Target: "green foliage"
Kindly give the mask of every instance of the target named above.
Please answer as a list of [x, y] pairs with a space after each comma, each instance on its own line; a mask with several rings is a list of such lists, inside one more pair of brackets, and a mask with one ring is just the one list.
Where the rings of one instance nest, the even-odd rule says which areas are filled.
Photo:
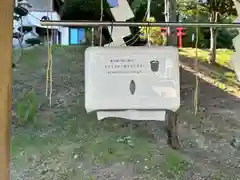
[[14, 13], [21, 17], [26, 16], [28, 14], [28, 10], [23, 7], [17, 6], [19, 7], [15, 7], [14, 9]]
[[[222, 48], [233, 49], [232, 39], [238, 34], [238, 31], [235, 29], [231, 29], [221, 28], [223, 29], [218, 29], [217, 40], [217, 48], [224, 49]], [[210, 46], [210, 34], [208, 29], [206, 28], [203, 28], [199, 29], [199, 48], [209, 48]], [[197, 29], [193, 28], [187, 28], [186, 30], [186, 34], [187, 35], [183, 36], [183, 47], [195, 47], [195, 42], [196, 41], [192, 42], [192, 33], [195, 33]]]
[[41, 44], [41, 40], [38, 38], [33, 38], [25, 40], [26, 43], [32, 45]]
[[[100, 19], [101, 9], [101, 1], [99, 0], [87, 0], [89, 1], [83, 0], [65, 0], [64, 2], [62, 15], [64, 19], [68, 19], [77, 20], [81, 19], [84, 20], [98, 20]], [[104, 11], [108, 10], [110, 11], [107, 1], [104, 0]]]
[[[101, 8], [101, 1], [99, 0], [65, 0], [61, 14], [62, 18], [64, 19], [79, 20], [99, 20], [100, 18]], [[147, 0], [128, 0], [129, 4], [135, 15], [134, 21], [135, 20], [141, 20], [143, 19], [146, 12], [147, 6]], [[151, 13], [158, 21], [160, 20], [164, 20], [164, 5], [163, 1], [153, 0], [151, 2]], [[112, 14], [111, 14], [109, 5], [108, 4], [106, 0], [104, 0], [104, 15], [103, 19], [106, 20], [113, 20]]]
[[[183, 46], [186, 47], [191, 47], [195, 46], [195, 42], [192, 42], [192, 34], [194, 33], [196, 36], [196, 28], [195, 28], [190, 27], [185, 29], [186, 34], [187, 35], [183, 36]], [[209, 39], [205, 38], [205, 35], [208, 34], [209, 34], [209, 30], [205, 28], [199, 28], [198, 37], [199, 47], [204, 48], [210, 47], [209, 46]], [[188, 17], [183, 21], [186, 22], [192, 22], [196, 20], [191, 16], [189, 17]], [[202, 13], [200, 17], [199, 15], [199, 21], [204, 21], [205, 15], [203, 14]]]
[[[236, 13], [237, 13], [232, 0], [202, 0], [198, 1], [194, 0], [177, 0], [178, 6], [178, 11], [179, 13], [183, 13], [187, 15], [195, 15], [197, 10], [202, 13], [208, 13], [217, 12], [220, 16], [227, 15], [236, 15]], [[197, 1], [198, 3], [198, 9], [196, 9], [197, 5]]]
[[129, 145], [129, 147], [134, 147], [134, 142], [132, 141], [132, 137], [128, 136], [126, 137], [122, 137], [117, 140], [117, 142]]
[[217, 48], [221, 48], [221, 49], [223, 48], [232, 49], [234, 48], [232, 42], [233, 38], [237, 36], [238, 32], [236, 29], [232, 29], [232, 30], [227, 29], [223, 28], [225, 29], [220, 29], [218, 30], [217, 43]]
[[[225, 23], [231, 23], [236, 17], [236, 11], [233, 5], [233, 4], [232, 0], [216, 0], [215, 2], [208, 0], [210, 1], [204, 2], [200, 2], [198, 8], [199, 12], [198, 21], [201, 22], [209, 22], [210, 20], [210, 16], [209, 16], [213, 11], [213, 10], [218, 12], [218, 18], [213, 21], [215, 21]], [[195, 17], [196, 13], [196, 1], [194, 0], [178, 0], [178, 11], [183, 22], [192, 22], [196, 21]], [[232, 49], [233, 48], [232, 43], [232, 39], [237, 35], [237, 31], [236, 29], [232, 29], [220, 28], [222, 29], [218, 29], [217, 40], [217, 48], [228, 48]], [[209, 28], [199, 28], [199, 48], [209, 48], [210, 46], [210, 33]], [[195, 28], [187, 28], [186, 31], [187, 34], [183, 37], [183, 46], [186, 47], [190, 47], [194, 45], [194, 42], [192, 42], [192, 33], [196, 31]]]
[[[230, 16], [232, 21], [235, 17], [236, 11], [232, 0], [214, 0], [200, 1], [198, 5], [198, 9], [196, 7], [197, 0], [177, 0], [177, 13], [182, 21], [188, 22], [192, 22], [196, 21], [195, 17], [197, 9], [199, 13], [199, 22], [209, 22], [210, 14], [211, 12], [216, 11], [218, 12], [218, 22], [222, 20], [229, 19]], [[101, 0], [65, 0], [63, 13], [66, 18], [72, 20], [76, 19], [89, 20], [99, 20], [100, 16], [100, 6]], [[217, 48], [232, 48], [232, 38], [236, 35], [235, 30], [223, 29], [219, 29], [217, 39]], [[134, 20], [138, 21], [142, 21], [144, 19], [147, 6], [147, 0], [128, 0], [129, 3], [135, 15]], [[164, 21], [164, 1], [152, 0], [151, 5], [151, 15], [158, 21]], [[199, 48], [209, 48], [210, 44], [210, 35], [209, 28], [199, 28]], [[155, 44], [161, 45], [165, 43], [166, 37], [160, 35], [159, 28], [154, 27], [150, 28], [152, 42]], [[192, 42], [192, 33], [196, 31], [195, 28], [189, 28], [185, 30], [187, 34], [183, 38], [183, 46], [188, 47], [193, 46], [194, 42]], [[104, 0], [104, 20], [112, 20], [111, 14], [109, 11], [109, 7], [106, 0]], [[145, 28], [143, 35], [141, 38], [146, 40], [146, 34], [147, 28]], [[89, 40], [92, 35], [88, 34], [87, 40]]]
[[36, 116], [36, 114], [38, 110], [38, 100], [36, 96], [36, 94], [34, 90], [31, 90], [22, 97], [16, 104], [16, 113], [18, 120], [18, 124], [23, 125], [27, 124], [31, 122], [35, 122]]
[[13, 18], [15, 18], [13, 19], [17, 21], [21, 19], [20, 16], [16, 15], [15, 14]]
[[203, 0], [205, 1], [200, 1], [199, 3], [202, 8], [204, 8], [204, 10], [210, 13], [214, 12], [218, 12], [220, 16], [221, 15], [229, 15], [233, 14], [235, 15], [237, 14], [234, 4], [233, 0]]
[[[238, 30], [235, 28], [220, 28], [218, 29], [217, 44], [217, 48], [222, 48], [220, 49], [224, 48], [233, 49], [232, 39], [238, 35]], [[236, 18], [236, 16], [232, 15], [230, 16], [224, 17], [219, 20], [222, 23], [232, 23]]]
[[[149, 35], [150, 35], [150, 39], [152, 43], [152, 44], [157, 45], [164, 45], [166, 42], [166, 37], [165, 37], [161, 34], [161, 30], [160, 27], [141, 27], [141, 34], [140, 38], [144, 40], [147, 40], [148, 36]], [[147, 18], [146, 22], [156, 22], [155, 18], [153, 17], [152, 17], [148, 19]]]
[[173, 151], [170, 150], [164, 157], [165, 159], [165, 165], [166, 166], [162, 167], [163, 173], [165, 170], [165, 173], [169, 178], [174, 179], [181, 180], [179, 179], [184, 179], [184, 174], [187, 168], [191, 165], [188, 161], [184, 160], [184, 159], [180, 153]]
[[[192, 35], [193, 33], [196, 34], [196, 32], [195, 28], [189, 28], [186, 30], [186, 34], [187, 35], [183, 36], [183, 46], [186, 47], [195, 47], [195, 41], [192, 41]], [[202, 31], [200, 29], [198, 39], [198, 44], [199, 48], [208, 48], [209, 46], [209, 40], [204, 38], [204, 35]]]
[[92, 37], [91, 28], [90, 30], [89, 28], [85, 30], [85, 39], [86, 41], [85, 40], [86, 45], [91, 46], [92, 42]]
[[[138, 21], [142, 21], [143, 20], [145, 15], [146, 15], [147, 7], [147, 0], [134, 0], [131, 6], [132, 9], [135, 15], [135, 17], [134, 19]], [[163, 21], [165, 20], [164, 13], [164, 2], [162, 1], [155, 0], [151, 0], [151, 16], [155, 17], [156, 21]]]

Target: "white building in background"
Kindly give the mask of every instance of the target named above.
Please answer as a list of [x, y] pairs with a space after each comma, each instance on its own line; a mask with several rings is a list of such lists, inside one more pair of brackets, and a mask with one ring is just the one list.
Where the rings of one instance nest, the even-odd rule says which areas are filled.
[[[21, 6], [25, 7], [29, 11], [28, 15], [23, 17], [22, 19], [23, 31], [24, 34], [23, 39], [23, 44], [22, 42], [23, 47], [27, 47], [29, 46], [25, 41], [25, 40], [39, 37], [39, 33], [42, 29], [46, 29], [46, 27], [41, 26], [40, 21], [40, 20], [44, 19], [55, 20], [60, 20], [60, 16], [55, 9], [54, 5], [55, 1], [60, 1], [58, 0], [15, 0], [15, 6], [21, 5]], [[52, 29], [52, 35], [51, 40], [54, 44], [69, 45], [69, 28], [67, 27], [48, 27]], [[21, 32], [21, 23], [20, 19], [19, 21], [14, 20], [14, 24], [13, 31], [16, 32]], [[19, 42], [17, 39], [13, 39], [13, 46], [17, 48], [18, 46], [19, 48]]]

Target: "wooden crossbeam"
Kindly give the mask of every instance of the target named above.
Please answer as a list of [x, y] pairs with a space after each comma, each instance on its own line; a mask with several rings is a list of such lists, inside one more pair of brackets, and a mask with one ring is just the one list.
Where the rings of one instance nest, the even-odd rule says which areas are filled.
[[11, 104], [12, 82], [12, 43], [13, 21], [13, 0], [2, 0], [0, 7], [0, 22], [1, 26], [0, 31], [0, 59], [1, 63], [0, 68], [0, 180], [9, 180], [10, 178], [10, 135], [9, 131], [10, 123], [10, 117], [11, 113], [10, 108]]

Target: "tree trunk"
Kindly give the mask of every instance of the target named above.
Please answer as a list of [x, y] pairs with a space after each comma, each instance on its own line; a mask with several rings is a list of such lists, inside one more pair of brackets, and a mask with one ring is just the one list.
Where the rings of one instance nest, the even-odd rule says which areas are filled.
[[215, 64], [216, 62], [216, 46], [217, 32], [216, 28], [210, 28], [210, 33], [211, 37], [210, 42], [210, 52], [209, 57], [210, 55], [209, 59], [210, 57], [210, 62], [211, 64]]
[[[210, 46], [209, 61], [211, 64], [215, 64], [216, 62], [216, 45], [217, 41], [216, 43], [217, 39], [217, 30], [216, 28], [212, 28], [211, 26], [210, 31]], [[216, 12], [212, 12], [210, 18], [210, 22], [213, 23], [218, 21], [218, 13]]]
[[[176, 11], [176, 0], [165, 0], [165, 22], [176, 22], [177, 18]], [[168, 27], [167, 30], [167, 45], [170, 46], [177, 46], [177, 39], [176, 32], [176, 28], [172, 27]]]

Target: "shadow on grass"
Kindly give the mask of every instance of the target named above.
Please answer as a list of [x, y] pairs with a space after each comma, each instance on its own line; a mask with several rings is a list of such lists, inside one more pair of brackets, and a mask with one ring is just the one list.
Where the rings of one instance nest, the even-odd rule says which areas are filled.
[[[232, 50], [224, 49], [217, 49], [216, 62], [215, 66], [220, 67], [218, 68], [224, 69], [228, 71], [233, 72], [232, 66], [230, 61], [231, 61], [232, 52], [233, 52]], [[208, 64], [209, 66], [209, 50], [207, 49], [198, 49], [198, 57], [199, 61], [205, 64]], [[179, 50], [181, 55], [183, 55], [187, 57], [192, 58], [194, 59], [196, 55], [196, 50], [193, 48], [184, 48]]]
[[195, 60], [191, 58], [184, 56], [180, 56], [180, 62], [185, 65], [193, 69], [199, 68], [197, 69], [206, 76], [209, 76], [225, 84], [230, 85], [236, 86], [238, 88], [240, 87], [240, 83], [237, 79], [235, 72], [219, 65], [214, 66], [200, 61], [199, 60], [197, 68], [195, 65]]
[[[221, 99], [224, 101], [226, 100], [228, 102], [239, 102], [239, 98], [233, 95], [232, 95], [220, 88], [216, 87], [216, 85], [210, 83], [200, 78], [199, 79], [199, 94], [200, 106], [203, 105], [203, 106], [213, 101], [217, 103], [217, 101], [216, 99], [220, 100]], [[182, 68], [180, 68], [181, 75], [181, 79], [182, 93], [187, 93], [188, 92], [192, 94], [192, 95], [183, 96], [183, 94], [182, 94], [181, 98], [183, 101], [190, 100], [190, 98], [193, 103], [193, 95], [195, 87], [196, 81], [196, 76], [190, 72], [185, 70]], [[218, 102], [221, 103], [220, 101]]]

